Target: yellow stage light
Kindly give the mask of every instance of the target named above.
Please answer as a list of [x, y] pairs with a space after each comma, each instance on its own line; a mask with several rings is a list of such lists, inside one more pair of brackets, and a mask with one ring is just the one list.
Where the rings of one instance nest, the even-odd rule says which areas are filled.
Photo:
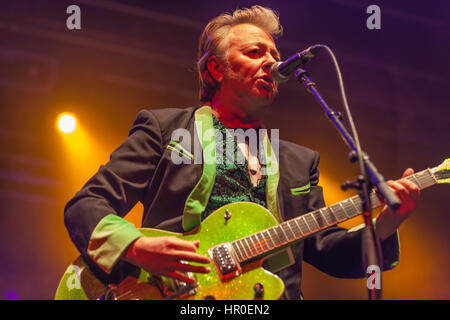
[[59, 130], [63, 132], [64, 133], [69, 134], [73, 132], [76, 128], [76, 120], [74, 116], [70, 114], [66, 113], [62, 113], [58, 118], [57, 122]]

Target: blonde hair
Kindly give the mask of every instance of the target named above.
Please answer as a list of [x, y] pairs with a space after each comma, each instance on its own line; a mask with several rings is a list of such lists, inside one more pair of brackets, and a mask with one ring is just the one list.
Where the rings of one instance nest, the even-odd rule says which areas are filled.
[[271, 9], [257, 5], [248, 8], [235, 10], [232, 14], [228, 13], [224, 13], [212, 19], [205, 28], [199, 40], [197, 68], [198, 69], [200, 84], [200, 101], [205, 102], [210, 101], [218, 89], [220, 84], [211, 76], [207, 68], [207, 62], [210, 56], [216, 56], [219, 61], [226, 62], [226, 53], [228, 45], [226, 38], [231, 27], [240, 24], [248, 23], [256, 26], [267, 32], [274, 38], [281, 35], [283, 30], [279, 21], [279, 17], [277, 13]]

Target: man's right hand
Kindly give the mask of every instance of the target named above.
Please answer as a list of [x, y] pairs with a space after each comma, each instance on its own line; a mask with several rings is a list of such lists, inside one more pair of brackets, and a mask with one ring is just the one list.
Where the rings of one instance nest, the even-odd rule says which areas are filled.
[[206, 266], [196, 266], [180, 262], [194, 262], [208, 264], [211, 262], [209, 258], [205, 256], [195, 253], [199, 245], [199, 240], [192, 242], [180, 239], [176, 237], [166, 236], [168, 237], [140, 237], [131, 244], [125, 255], [125, 260], [142, 268], [151, 274], [170, 277], [188, 283], [193, 283], [196, 281], [191, 279], [180, 273], [181, 272], [210, 273], [210, 268]]

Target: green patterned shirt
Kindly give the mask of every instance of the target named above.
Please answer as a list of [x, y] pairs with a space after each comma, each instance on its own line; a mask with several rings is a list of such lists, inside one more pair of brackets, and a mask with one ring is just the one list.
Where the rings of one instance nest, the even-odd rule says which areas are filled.
[[[229, 131], [231, 129], [222, 124], [213, 114], [213, 126], [221, 135], [221, 139], [217, 139], [216, 133], [216, 174], [215, 181], [212, 192], [205, 210], [202, 214], [202, 220], [218, 208], [230, 203], [244, 201], [253, 202], [266, 207], [266, 197], [265, 190], [267, 179], [267, 175], [262, 175], [257, 186], [253, 186], [250, 179], [247, 161], [245, 161], [245, 157]], [[262, 148], [259, 148], [259, 161], [262, 167], [264, 166], [264, 153]], [[232, 154], [234, 159], [229, 159]]]

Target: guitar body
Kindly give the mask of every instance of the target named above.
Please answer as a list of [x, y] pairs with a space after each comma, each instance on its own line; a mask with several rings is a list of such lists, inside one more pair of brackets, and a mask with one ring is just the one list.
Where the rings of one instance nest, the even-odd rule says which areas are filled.
[[[246, 202], [239, 202], [230, 204], [219, 208], [205, 219], [198, 227], [187, 233], [175, 233], [154, 229], [144, 228], [138, 229], [146, 236], [152, 237], [165, 236], [175, 236], [189, 241], [200, 240], [200, 244], [197, 253], [209, 256], [208, 249], [224, 242], [231, 242], [276, 225], [277, 221], [267, 209], [254, 203]], [[242, 266], [242, 273], [234, 278], [222, 281], [212, 258], [210, 266], [211, 272], [207, 274], [194, 274], [198, 285], [196, 295], [182, 295], [181, 299], [202, 299], [214, 297], [219, 300], [247, 300], [254, 299], [254, 284], [261, 283], [264, 287], [264, 294], [262, 299], [274, 300], [280, 298], [284, 291], [284, 284], [279, 277], [262, 268], [262, 258]], [[59, 284], [55, 298], [64, 300], [97, 299], [105, 293], [106, 287], [91, 272], [80, 257], [69, 266]], [[120, 299], [162, 299], [163, 295], [159, 287], [149, 284], [152, 277], [142, 268], [139, 279], [129, 277], [124, 280], [119, 293]], [[226, 209], [232, 216], [228, 219], [224, 219]]]

